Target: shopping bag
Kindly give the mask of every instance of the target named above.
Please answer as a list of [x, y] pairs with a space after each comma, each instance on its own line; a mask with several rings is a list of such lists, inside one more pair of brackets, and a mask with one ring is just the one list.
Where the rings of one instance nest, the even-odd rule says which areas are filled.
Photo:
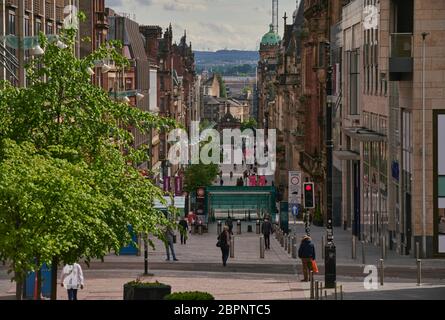
[[312, 270], [314, 273], [318, 273], [319, 272], [318, 267], [316, 261], [312, 259], [311, 261], [312, 265]]

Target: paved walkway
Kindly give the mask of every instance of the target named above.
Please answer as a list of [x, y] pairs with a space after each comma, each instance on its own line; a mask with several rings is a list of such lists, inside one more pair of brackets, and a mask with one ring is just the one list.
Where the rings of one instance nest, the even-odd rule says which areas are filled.
[[[244, 221], [241, 235], [235, 235], [235, 259], [229, 259], [228, 267], [222, 267], [220, 250], [216, 246], [216, 225], [211, 225], [210, 232], [202, 235], [191, 235], [186, 245], [176, 244], [175, 248], [179, 262], [166, 262], [164, 244], [155, 240], [156, 250], [149, 250], [149, 266], [153, 276], [144, 279], [150, 281], [158, 281], [171, 285], [173, 291], [206, 291], [211, 293], [219, 300], [231, 299], [238, 300], [310, 299], [310, 283], [300, 283], [299, 278], [301, 267], [299, 260], [292, 259], [273, 236], [271, 240], [271, 251], [266, 251], [265, 259], [259, 259], [259, 236], [253, 233], [246, 233], [247, 225]], [[350, 248], [347, 232], [335, 229], [335, 235], [337, 250], [337, 284], [343, 286], [343, 299], [445, 299], [445, 282], [442, 273], [444, 264], [442, 260], [425, 261], [425, 274], [422, 287], [416, 286], [416, 271], [412, 268], [414, 259], [407, 257], [396, 257], [389, 253], [385, 269], [385, 284], [377, 290], [366, 290], [363, 283], [365, 277], [360, 259], [354, 260], [350, 258]], [[86, 288], [79, 292], [79, 299], [94, 300], [122, 300], [123, 284], [141, 276], [144, 264], [143, 256], [122, 256], [108, 255], [103, 262], [93, 261], [89, 268], [84, 265]], [[15, 284], [10, 282], [5, 267], [0, 266], [0, 299], [14, 298]], [[324, 232], [324, 228], [312, 228], [311, 232], [317, 245], [320, 273], [315, 276], [316, 281], [324, 282], [323, 265], [320, 252], [321, 237]], [[370, 264], [378, 258], [378, 251], [367, 246], [365, 250]], [[303, 225], [292, 226], [299, 237], [303, 234]], [[58, 298], [63, 300], [67, 297], [65, 290], [59, 286]], [[328, 299], [334, 299], [334, 290], [328, 289], [327, 293]], [[428, 267], [433, 271], [427, 273]]]

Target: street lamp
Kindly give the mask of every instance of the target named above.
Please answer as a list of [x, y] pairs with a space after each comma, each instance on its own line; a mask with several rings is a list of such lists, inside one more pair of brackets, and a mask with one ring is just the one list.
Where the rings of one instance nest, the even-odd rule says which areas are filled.
[[423, 231], [422, 240], [422, 245], [423, 257], [426, 258], [426, 143], [425, 110], [425, 85], [426, 53], [426, 37], [430, 34], [423, 31], [422, 35], [423, 43], [423, 55], [422, 78], [422, 124], [423, 129], [422, 136], [423, 141], [422, 148], [422, 227]]
[[325, 251], [325, 284], [326, 288], [336, 288], [336, 248], [334, 244], [333, 229], [333, 215], [332, 194], [333, 158], [332, 120], [333, 102], [332, 78], [333, 68], [331, 64], [330, 42], [325, 42], [326, 49], [327, 65], [326, 100], [326, 153], [327, 171], [326, 186], [327, 202], [326, 200], [327, 208], [327, 227], [326, 231], [327, 235], [327, 241], [324, 249]]
[[35, 46], [32, 51], [33, 53], [33, 55], [38, 56], [43, 55], [45, 52], [39, 44]]

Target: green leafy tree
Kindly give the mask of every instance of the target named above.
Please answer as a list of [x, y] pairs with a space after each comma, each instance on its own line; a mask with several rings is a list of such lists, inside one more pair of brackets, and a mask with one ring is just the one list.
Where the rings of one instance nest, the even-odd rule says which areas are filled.
[[217, 78], [220, 86], [220, 97], [223, 98], [227, 98], [227, 88], [225, 83], [220, 74], [217, 74]]
[[175, 122], [110, 99], [107, 92], [93, 85], [88, 70], [98, 60], [112, 60], [118, 68], [125, 69], [130, 63], [118, 52], [122, 49], [118, 42], [109, 42], [84, 59], [77, 59], [71, 51], [76, 35], [75, 30], [63, 30], [60, 40], [69, 46], [62, 50], [41, 35], [40, 43], [46, 54], [32, 60], [26, 71], [31, 84], [26, 88], [14, 88], [7, 83], [0, 84], [0, 259], [10, 262], [10, 271], [14, 273], [13, 280], [19, 283], [23, 281], [28, 271], [38, 271], [44, 263], [52, 267], [53, 275], [57, 275], [57, 265], [62, 262], [69, 263], [83, 259], [88, 263], [91, 259], [102, 258], [112, 251], [119, 252], [121, 248], [132, 241], [129, 225], [137, 232], [149, 233], [162, 238], [164, 227], [173, 225], [161, 212], [153, 208], [154, 199], [162, 200], [163, 192], [148, 179], [144, 178], [137, 169], [137, 165], [149, 160], [147, 146], [135, 150], [133, 135], [127, 130], [130, 126], [146, 134], [152, 129], [166, 130], [177, 126]]
[[254, 130], [258, 128], [258, 126], [257, 122], [254, 118], [250, 118], [250, 119], [241, 123], [241, 130], [251, 129]]
[[219, 171], [219, 166], [215, 164], [211, 164], [205, 165], [207, 164], [199, 164], [191, 165], [185, 170], [184, 189], [188, 192], [194, 192], [200, 187], [204, 187], [211, 186], [218, 175]]

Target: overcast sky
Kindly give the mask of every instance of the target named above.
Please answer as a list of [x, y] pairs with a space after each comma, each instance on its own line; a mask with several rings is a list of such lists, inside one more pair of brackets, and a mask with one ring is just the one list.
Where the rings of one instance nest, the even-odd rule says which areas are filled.
[[[257, 50], [261, 38], [268, 30], [268, 26], [271, 22], [271, 12], [272, 0], [130, 0], [106, 0], [106, 5], [117, 12], [121, 12], [136, 15], [136, 21], [141, 24], [158, 25], [165, 29], [171, 21], [173, 27], [175, 42], [179, 40], [186, 28], [188, 40], [192, 42], [194, 50], [214, 50], [225, 49]], [[280, 36], [283, 32], [283, 17], [285, 10], [290, 18], [296, 7], [296, 0], [279, 0]]]

